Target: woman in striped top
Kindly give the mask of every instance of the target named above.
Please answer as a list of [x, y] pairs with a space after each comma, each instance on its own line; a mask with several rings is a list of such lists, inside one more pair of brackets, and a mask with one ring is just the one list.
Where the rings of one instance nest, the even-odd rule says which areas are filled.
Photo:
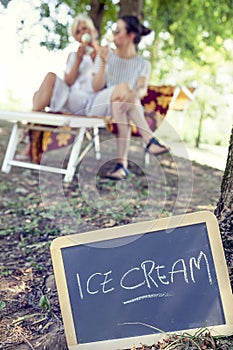
[[130, 121], [132, 121], [139, 129], [144, 140], [147, 145], [145, 149], [155, 156], [169, 151], [169, 149], [156, 140], [145, 119], [142, 106], [140, 100], [146, 93], [151, 70], [150, 63], [137, 53], [137, 46], [141, 40], [141, 36], [149, 34], [151, 30], [143, 26], [135, 16], [123, 16], [117, 22], [117, 26], [114, 32], [114, 43], [117, 48], [113, 50], [106, 46], [100, 48], [96, 59], [93, 82], [93, 88], [97, 92], [92, 103], [88, 108], [87, 114], [105, 116], [112, 115], [117, 125], [117, 152], [118, 162], [113, 171], [106, 174], [106, 177], [116, 180], [120, 180], [128, 177], [128, 154], [131, 134]]

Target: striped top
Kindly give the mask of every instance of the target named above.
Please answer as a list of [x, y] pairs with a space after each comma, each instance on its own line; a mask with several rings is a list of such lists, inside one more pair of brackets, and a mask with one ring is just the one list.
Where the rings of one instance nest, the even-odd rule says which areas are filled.
[[[151, 71], [151, 67], [150, 62], [143, 58], [142, 56], [138, 55], [134, 57], [129, 59], [121, 58], [116, 55], [112, 49], [109, 49], [109, 55], [108, 62], [106, 66], [106, 88], [111, 87], [119, 84], [120, 83], [126, 82], [130, 85], [131, 89], [135, 90], [137, 85], [137, 81], [139, 77], [145, 77], [148, 81], [150, 76]], [[95, 62], [94, 74], [97, 73], [102, 63], [101, 58], [97, 55]]]

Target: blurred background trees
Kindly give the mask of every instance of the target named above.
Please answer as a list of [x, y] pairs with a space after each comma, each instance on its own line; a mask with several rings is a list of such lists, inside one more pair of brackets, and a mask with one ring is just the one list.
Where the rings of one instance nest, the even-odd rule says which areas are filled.
[[[231, 0], [204, 1], [202, 0], [181, 0], [179, 1], [169, 0], [60, 0], [46, 1], [48, 0], [31, 1], [39, 15], [39, 20], [48, 33], [41, 43], [49, 49], [62, 49], [68, 44], [69, 40], [68, 25], [73, 17], [78, 13], [85, 12], [91, 16], [101, 36], [112, 23], [116, 20], [119, 15], [126, 14], [133, 14], [138, 16], [150, 26], [154, 30], [156, 41], [163, 38], [163, 51], [171, 55], [179, 54], [181, 58], [187, 57], [201, 64], [206, 64], [206, 58], [205, 51], [209, 48], [213, 48], [232, 60], [232, 43], [228, 42], [232, 38], [233, 18], [233, 5]], [[29, 19], [26, 13], [22, 13], [21, 28], [26, 25]], [[2, 5], [7, 7], [12, 0], [1, 0]]]

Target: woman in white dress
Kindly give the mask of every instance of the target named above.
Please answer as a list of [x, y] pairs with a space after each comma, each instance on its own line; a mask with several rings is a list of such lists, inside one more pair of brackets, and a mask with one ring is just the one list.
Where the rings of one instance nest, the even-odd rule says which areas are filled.
[[117, 125], [118, 132], [116, 137], [117, 143], [117, 157], [118, 161], [113, 171], [107, 173], [105, 177], [120, 181], [128, 176], [128, 154], [131, 135], [131, 131], [130, 122], [132, 121], [138, 128], [146, 144], [146, 150], [156, 156], [169, 151], [169, 148], [161, 144], [154, 136], [145, 119], [140, 99], [146, 94], [150, 75], [151, 67], [148, 61], [138, 54], [137, 50], [137, 46], [141, 40], [141, 36], [149, 34], [151, 30], [143, 26], [135, 16], [123, 16], [117, 22], [117, 26], [113, 33], [116, 49], [109, 49], [109, 47], [101, 47], [96, 58], [96, 62], [93, 81], [93, 88], [97, 93], [94, 98], [91, 105], [87, 108], [87, 115], [99, 115], [103, 116], [112, 115]]
[[94, 60], [96, 56], [98, 45], [96, 40], [97, 32], [92, 21], [89, 17], [82, 15], [78, 15], [74, 20], [71, 29], [72, 35], [80, 44], [77, 51], [69, 53], [64, 76], [64, 80], [60, 79], [55, 73], [49, 72], [44, 79], [39, 89], [35, 93], [33, 97], [33, 111], [40, 111], [45, 109], [43, 108], [49, 106], [51, 112], [66, 112], [83, 115], [85, 112], [86, 105], [94, 91], [92, 87], [92, 76], [94, 64]]
[[[34, 93], [33, 100], [33, 111], [44, 111], [47, 106], [51, 112], [63, 112], [78, 115], [85, 115], [87, 104], [92, 100], [95, 93], [94, 92], [92, 85], [94, 62], [98, 48], [97, 37], [97, 30], [96, 30], [92, 20], [88, 16], [80, 14], [74, 18], [71, 28], [72, 35], [79, 44], [77, 51], [69, 54], [64, 75], [64, 79], [59, 78], [54, 72], [48, 72], [38, 90]], [[29, 143], [24, 150], [15, 158], [19, 160], [25, 160], [31, 157], [31, 146]], [[30, 131], [30, 138], [34, 140], [35, 145], [38, 138], [38, 149], [40, 148], [41, 136], [41, 131]], [[41, 156], [38, 150], [38, 159], [34, 154], [32, 158], [34, 162], [39, 163]]]

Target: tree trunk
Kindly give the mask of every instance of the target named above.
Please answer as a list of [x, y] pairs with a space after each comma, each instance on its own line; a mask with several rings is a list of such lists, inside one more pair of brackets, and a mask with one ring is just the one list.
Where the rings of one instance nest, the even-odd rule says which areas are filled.
[[196, 148], [199, 148], [200, 143], [201, 139], [202, 126], [204, 117], [204, 112], [202, 108], [201, 109], [200, 113], [201, 111], [201, 113], [198, 126], [198, 130], [196, 139], [195, 144]]
[[[126, 15], [133, 15], [137, 16], [141, 20], [143, 16], [143, 0], [121, 0], [120, 3], [120, 7], [119, 16]], [[104, 10], [105, 5], [105, 1], [93, 0], [91, 0], [89, 16], [91, 17], [99, 33], [100, 33], [101, 24], [103, 19], [105, 8]]]
[[227, 162], [221, 185], [221, 192], [219, 201], [215, 210], [215, 214], [218, 220], [224, 248], [227, 263], [231, 282], [232, 289], [233, 291], [233, 128], [232, 128], [230, 141]]
[[143, 8], [143, 0], [121, 0], [120, 3], [120, 9], [119, 16], [126, 15], [132, 15], [136, 16], [140, 19], [142, 19], [143, 15], [142, 16]]
[[91, 18], [93, 21], [96, 28], [98, 32], [99, 34], [100, 32], [101, 25], [103, 18], [104, 12], [104, 8], [105, 4], [104, 1], [100, 2], [99, 0], [91, 0], [90, 8], [91, 6], [91, 8], [89, 13], [88, 13]]

